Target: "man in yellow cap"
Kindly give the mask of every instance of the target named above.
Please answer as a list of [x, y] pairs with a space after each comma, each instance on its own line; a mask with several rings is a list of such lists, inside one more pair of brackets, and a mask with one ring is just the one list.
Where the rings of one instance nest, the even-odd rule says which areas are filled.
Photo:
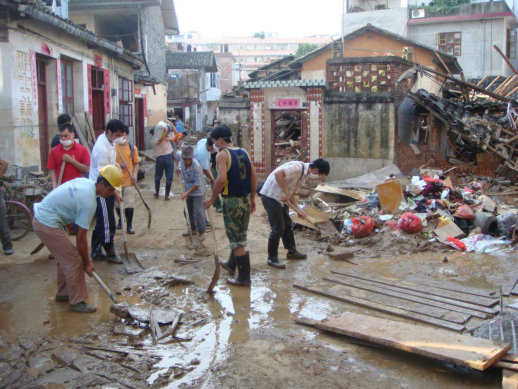
[[[114, 165], [107, 165], [100, 169], [100, 174], [95, 183], [87, 178], [76, 178], [56, 188], [39, 203], [34, 204], [34, 214], [33, 225], [34, 231], [51, 252], [57, 262], [57, 281], [58, 289], [55, 298], [55, 302], [69, 302], [69, 310], [79, 312], [90, 313], [95, 312], [96, 308], [89, 305], [85, 301], [88, 297], [84, 272], [91, 276], [94, 269], [88, 254], [87, 231], [96, 212], [97, 205], [96, 196], [106, 198], [113, 195], [116, 187], [120, 186], [122, 181], [122, 172], [120, 168]], [[78, 227], [76, 238], [76, 248], [70, 241], [64, 233], [63, 226], [74, 222]]]

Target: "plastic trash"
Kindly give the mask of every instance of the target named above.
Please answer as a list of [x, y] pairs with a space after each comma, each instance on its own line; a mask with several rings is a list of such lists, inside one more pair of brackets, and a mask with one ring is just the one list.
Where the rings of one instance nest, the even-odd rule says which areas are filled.
[[351, 218], [353, 224], [352, 227], [352, 232], [354, 237], [358, 238], [365, 237], [369, 235], [373, 232], [375, 224], [372, 218], [367, 216], [362, 216], [359, 218]]
[[402, 230], [408, 233], [417, 233], [422, 231], [422, 224], [421, 219], [417, 216], [410, 212], [405, 212], [400, 218], [398, 222], [398, 227]]
[[472, 209], [466, 204], [462, 204], [454, 213], [453, 216], [469, 220], [473, 220], [474, 218], [474, 213]]

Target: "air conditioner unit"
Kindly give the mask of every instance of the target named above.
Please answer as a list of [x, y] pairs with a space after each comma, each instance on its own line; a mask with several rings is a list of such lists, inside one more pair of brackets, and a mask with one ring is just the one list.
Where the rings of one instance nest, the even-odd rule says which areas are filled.
[[411, 18], [415, 19], [416, 18], [424, 18], [425, 16], [425, 9], [415, 9], [411, 11]]

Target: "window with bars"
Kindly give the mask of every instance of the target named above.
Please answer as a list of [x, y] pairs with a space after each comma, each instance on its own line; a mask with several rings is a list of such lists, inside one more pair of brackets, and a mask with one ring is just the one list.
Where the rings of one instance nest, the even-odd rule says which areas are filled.
[[130, 128], [133, 124], [133, 81], [122, 77], [119, 77], [119, 119]]
[[437, 33], [437, 40], [438, 50], [455, 56], [461, 56], [461, 32], [451, 32], [447, 33]]
[[507, 33], [507, 34], [506, 56], [510, 59], [516, 59], [516, 48], [517, 34], [516, 30], [509, 30], [508, 28]]
[[64, 112], [70, 115], [70, 116], [74, 116], [74, 106], [73, 73], [73, 62], [65, 61], [61, 60], [61, 76], [62, 94], [62, 98], [63, 108]]
[[218, 87], [217, 76], [219, 74], [215, 73], [210, 73], [210, 87], [212, 88], [216, 88]]

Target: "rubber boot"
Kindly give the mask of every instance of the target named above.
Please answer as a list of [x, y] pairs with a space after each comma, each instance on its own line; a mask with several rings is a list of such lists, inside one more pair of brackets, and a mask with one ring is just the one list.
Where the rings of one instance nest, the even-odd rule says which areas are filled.
[[268, 259], [267, 261], [268, 265], [277, 268], [282, 269], [286, 268], [286, 264], [280, 262], [278, 258], [278, 252], [279, 238], [273, 238], [269, 237], [268, 242]]
[[238, 277], [234, 279], [227, 279], [227, 283], [231, 285], [242, 286], [251, 286], [250, 271], [250, 260], [248, 251], [245, 255], [241, 256], [235, 256], [236, 261], [238, 270]]
[[120, 210], [117, 206], [115, 209], [115, 210], [119, 219], [117, 224], [116, 229], [120, 229], [122, 228], [121, 215]]
[[165, 200], [169, 200], [169, 196], [172, 183], [166, 183], [165, 190]]
[[224, 262], [220, 261], [220, 266], [228, 272], [230, 276], [234, 276], [235, 272], [236, 264], [235, 258], [233, 252], [233, 250], [231, 250], [228, 261], [226, 262]]
[[92, 237], [91, 248], [92, 248], [91, 257], [94, 260], [100, 260], [105, 259], [105, 257], [102, 252], [102, 242], [100, 242], [92, 233]]
[[135, 232], [132, 227], [132, 223], [134, 211], [134, 208], [127, 208], [125, 209], [125, 213], [127, 228], [127, 233], [130, 234], [135, 234]]
[[160, 185], [160, 181], [158, 180], [157, 182], [155, 179], [155, 192], [154, 197], [157, 198], [159, 197]]

